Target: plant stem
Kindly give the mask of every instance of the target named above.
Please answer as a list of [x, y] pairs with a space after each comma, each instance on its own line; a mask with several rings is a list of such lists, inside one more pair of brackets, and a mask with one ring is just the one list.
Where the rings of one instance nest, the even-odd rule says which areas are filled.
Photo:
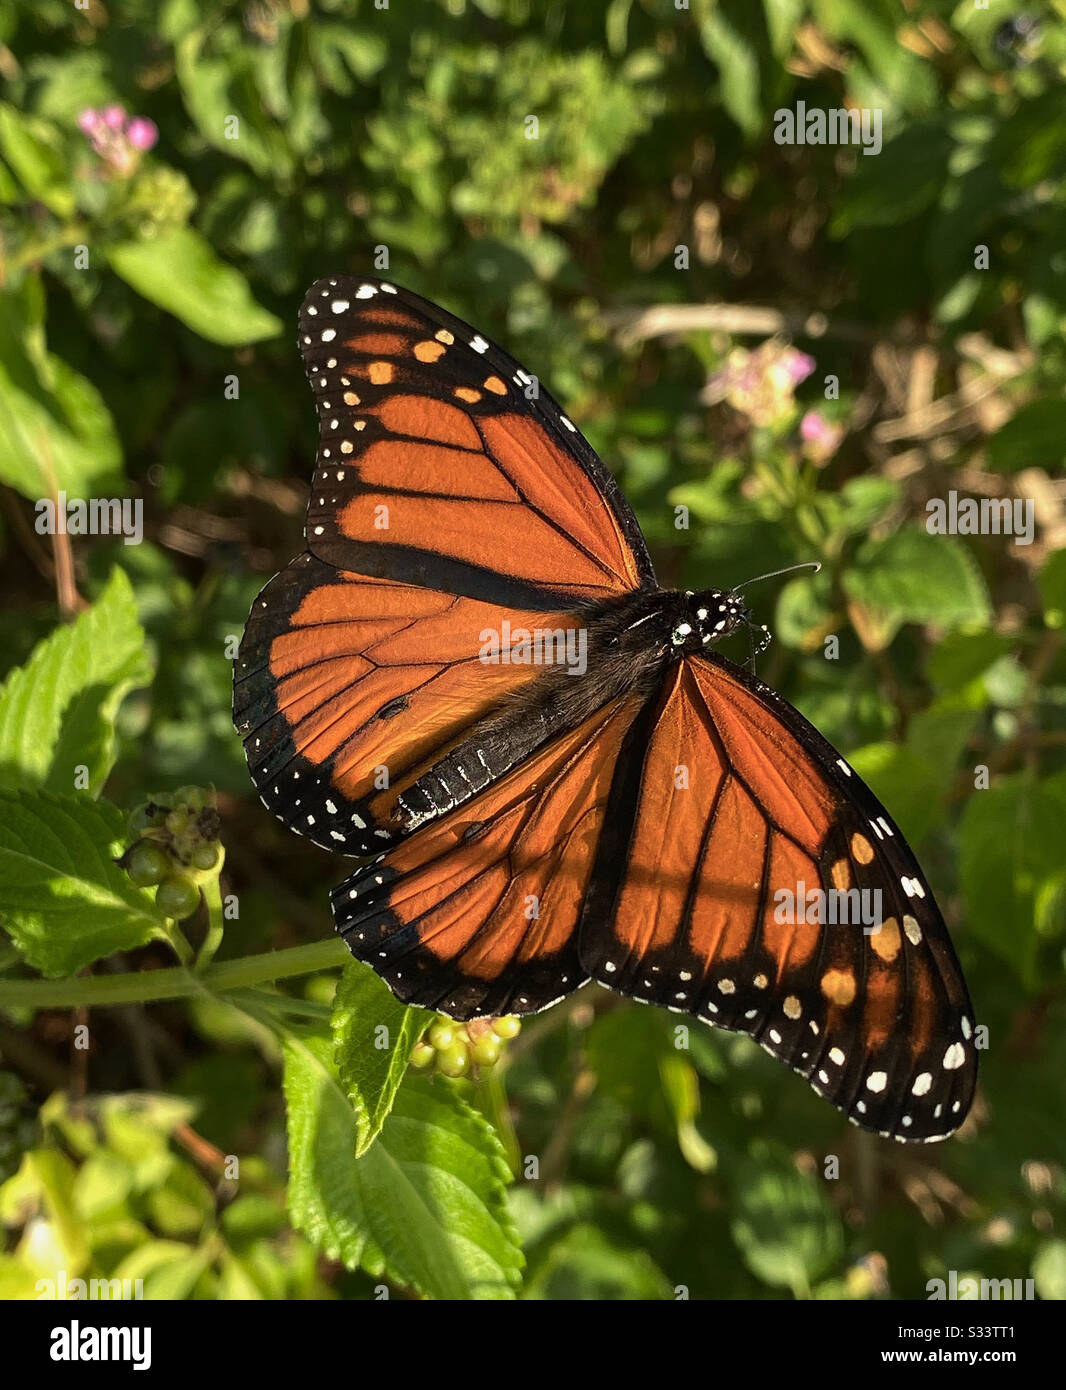
[[169, 945], [183, 966], [189, 966], [193, 964], [194, 956], [193, 950], [181, 929], [175, 921], [168, 920], [167, 927], [157, 932], [157, 938]]
[[219, 992], [250, 987], [278, 979], [339, 967], [350, 958], [342, 940], [332, 939], [279, 951], [258, 954], [212, 965], [198, 973], [180, 967], [109, 976], [95, 976], [82, 979], [0, 981], [0, 1008], [16, 1007], [51, 1008], [97, 1007], [187, 997], [205, 990]]
[[207, 908], [209, 924], [207, 933], [196, 957], [195, 968], [199, 971], [203, 971], [209, 966], [223, 939], [224, 933], [224, 921], [219, 879], [218, 875], [221, 871], [222, 863], [218, 867], [218, 873], [203, 886], [203, 893]]

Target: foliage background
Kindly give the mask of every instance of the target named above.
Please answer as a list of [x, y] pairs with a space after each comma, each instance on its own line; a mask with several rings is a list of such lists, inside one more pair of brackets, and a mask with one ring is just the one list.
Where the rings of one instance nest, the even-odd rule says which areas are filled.
[[[365, 1], [15, 0], [0, 11], [0, 567], [0, 659], [11, 672], [0, 696], [0, 1144], [3, 1296], [32, 1298], [38, 1277], [142, 1276], [148, 1297], [363, 1298], [382, 1296], [577, 1298], [918, 1298], [945, 1271], [1034, 1279], [1040, 1297], [1066, 1295], [1063, 985], [1066, 897], [1065, 491], [1066, 157], [1063, 4], [1012, 6], [913, 0], [613, 0], [605, 5], [452, 0], [379, 9]], [[823, 574], [757, 591], [776, 636], [760, 672], [806, 712], [869, 779], [913, 841], [946, 912], [989, 1041], [976, 1110], [957, 1141], [916, 1149], [861, 1135], [749, 1042], [694, 1025], [688, 1050], [674, 1047], [676, 1018], [592, 991], [532, 1022], [479, 1083], [404, 1078], [403, 1058], [419, 1027], [331, 938], [327, 893], [343, 867], [274, 823], [253, 796], [230, 720], [228, 647], [261, 583], [298, 551], [314, 439], [313, 411], [294, 344], [297, 302], [317, 275], [370, 268], [384, 246], [391, 276], [451, 308], [505, 344], [550, 386], [624, 483], [668, 583], [729, 584], [791, 560], [822, 558]], [[178, 943], [151, 900], [108, 861], [126, 840], [124, 813], [152, 792], [190, 783], [217, 787], [227, 856], [221, 886], [241, 904], [220, 942], [218, 892], [188, 929], [200, 969], [174, 963]], [[777, 326], [817, 360], [813, 374], [765, 421], [700, 393], [739, 343], [753, 348]], [[33, 503], [56, 492], [145, 499], [146, 542], [38, 536]], [[1035, 500], [1037, 541], [928, 535], [924, 504], [954, 488], [965, 495]], [[773, 111], [796, 104], [881, 108], [883, 153], [774, 143]], [[79, 112], [115, 102], [156, 122], [160, 141], [126, 175], [105, 166], [77, 127]], [[754, 305], [771, 318], [695, 326], [639, 317], [645, 306]], [[808, 408], [845, 433], [822, 458], [796, 428]], [[376, 1054], [371, 1025], [385, 1021], [397, 1046]]]

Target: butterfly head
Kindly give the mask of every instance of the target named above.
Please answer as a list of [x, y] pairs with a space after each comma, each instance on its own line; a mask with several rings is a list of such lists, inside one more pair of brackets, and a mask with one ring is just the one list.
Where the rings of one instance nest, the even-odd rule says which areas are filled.
[[675, 652], [690, 653], [705, 650], [741, 629], [754, 627], [753, 616], [742, 596], [733, 591], [712, 589], [696, 592], [687, 591], [681, 595], [676, 618], [670, 634], [670, 643]]

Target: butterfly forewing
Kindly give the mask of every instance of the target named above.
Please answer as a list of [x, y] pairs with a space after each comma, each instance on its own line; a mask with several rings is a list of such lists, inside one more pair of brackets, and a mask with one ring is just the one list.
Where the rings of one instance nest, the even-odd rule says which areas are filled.
[[480, 634], [542, 625], [559, 632], [575, 625], [577, 619], [555, 613], [537, 614], [407, 584], [339, 571], [306, 552], [267, 585], [254, 602], [235, 665], [234, 718], [244, 741], [249, 768], [265, 805], [293, 828], [328, 849], [350, 854], [374, 854], [406, 834], [397, 799], [475, 725], [522, 691], [538, 674], [534, 666], [483, 662], [479, 658]]
[[386, 282], [340, 276], [318, 282], [307, 294], [300, 315], [301, 348], [319, 412], [320, 441], [306, 534], [311, 553], [341, 568], [527, 608], [570, 608], [576, 598], [601, 598], [655, 582], [640, 530], [606, 467], [531, 374], [461, 320]]
[[370, 855], [406, 836], [412, 826], [399, 802], [407, 789], [541, 673], [535, 666], [481, 659], [487, 634], [496, 634], [506, 656], [508, 632], [563, 632], [578, 625], [574, 606], [655, 581], [647, 551], [631, 512], [603, 464], [553, 401], [517, 363], [457, 318], [384, 281], [339, 276], [312, 285], [300, 312], [300, 344], [319, 413], [320, 444], [306, 527], [308, 549], [268, 585], [254, 602], [235, 667], [234, 716], [260, 796], [274, 814], [327, 849]]

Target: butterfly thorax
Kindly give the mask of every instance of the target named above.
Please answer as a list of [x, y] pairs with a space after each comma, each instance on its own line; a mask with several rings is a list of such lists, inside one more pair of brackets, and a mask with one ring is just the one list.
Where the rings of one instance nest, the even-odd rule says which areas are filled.
[[586, 616], [590, 654], [594, 662], [597, 656], [608, 657], [612, 652], [623, 655], [632, 662], [634, 675], [691, 654], [707, 650], [742, 627], [750, 624], [751, 616], [742, 598], [734, 592], [708, 588], [699, 592], [671, 590], [644, 591], [628, 596], [625, 601], [589, 610]]
[[710, 650], [714, 644], [751, 621], [742, 599], [733, 592], [713, 589], [703, 591], [641, 590], [619, 599], [587, 604], [576, 613], [582, 625], [584, 660], [578, 665], [549, 663], [519, 694], [508, 697], [483, 719], [475, 736], [451, 748], [417, 783], [398, 798], [397, 824], [406, 832], [470, 799], [487, 776], [500, 777], [562, 731], [578, 727], [616, 700], [645, 700], [661, 687], [668, 668], [682, 657]]

